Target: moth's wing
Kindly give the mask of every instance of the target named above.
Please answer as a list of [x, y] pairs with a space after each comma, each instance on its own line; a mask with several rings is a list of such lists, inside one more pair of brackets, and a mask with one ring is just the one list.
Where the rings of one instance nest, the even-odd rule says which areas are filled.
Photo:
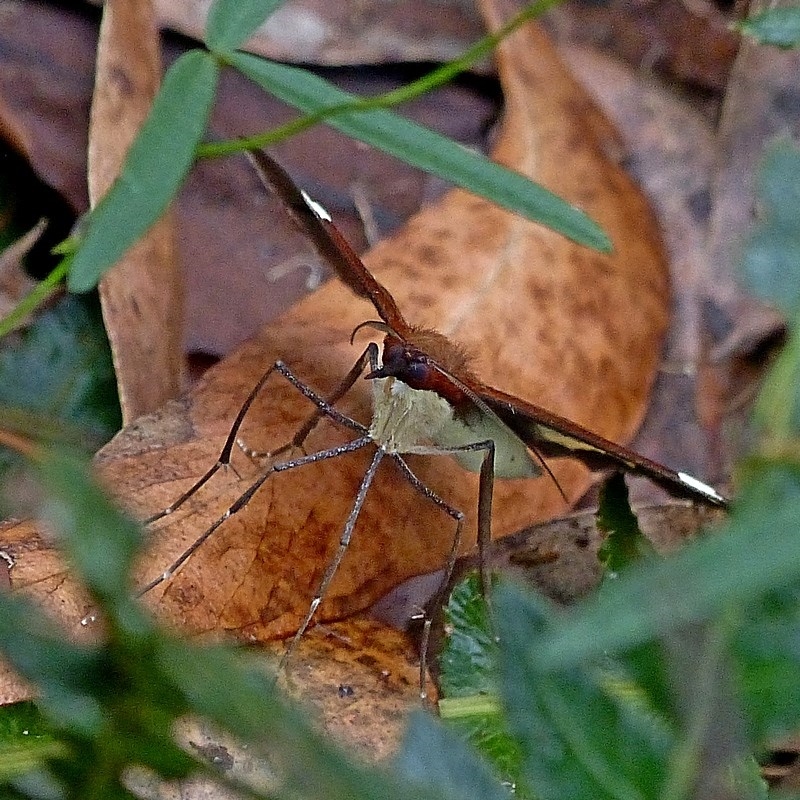
[[482, 385], [476, 392], [482, 402], [510, 429], [524, 442], [544, 458], [568, 457], [577, 459], [593, 470], [615, 469], [646, 477], [672, 494], [717, 506], [727, 506], [727, 500], [713, 488], [691, 476], [674, 470], [600, 436], [574, 422], [521, 399]]
[[335, 226], [326, 210], [298, 188], [290, 176], [271, 156], [260, 150], [251, 150], [248, 154], [263, 184], [281, 199], [293, 220], [308, 237], [322, 258], [333, 267], [337, 275], [356, 295], [370, 301], [383, 321], [395, 332], [403, 338], [408, 334], [410, 327], [403, 317], [389, 291], [372, 275], [352, 248]]
[[[523, 478], [538, 477], [542, 472], [540, 465], [531, 455], [528, 445], [489, 408], [480, 402], [471, 402], [467, 408], [462, 407], [449, 424], [440, 428], [436, 435], [436, 444], [440, 447], [458, 447], [488, 440], [493, 441], [495, 446], [494, 471], [496, 476], [504, 478]], [[467, 451], [453, 453], [461, 466], [470, 471], [479, 472], [484, 455], [483, 451]]]

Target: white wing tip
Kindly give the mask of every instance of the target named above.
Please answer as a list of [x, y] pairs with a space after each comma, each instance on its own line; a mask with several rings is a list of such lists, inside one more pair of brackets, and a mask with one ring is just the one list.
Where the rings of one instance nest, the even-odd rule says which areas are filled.
[[712, 487], [704, 483], [690, 475], [679, 471], [677, 474], [680, 481], [685, 485], [704, 495], [713, 501], [722, 504], [726, 504], [727, 500]]
[[317, 217], [327, 222], [332, 222], [332, 217], [323, 206], [311, 198], [305, 191], [301, 190], [301, 194], [306, 204]]

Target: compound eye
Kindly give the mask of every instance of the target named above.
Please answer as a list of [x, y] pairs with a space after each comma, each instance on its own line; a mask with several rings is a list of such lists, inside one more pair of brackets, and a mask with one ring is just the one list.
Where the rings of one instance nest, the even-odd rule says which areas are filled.
[[412, 361], [407, 364], [405, 377], [409, 385], [414, 386], [424, 386], [428, 381], [430, 373], [430, 368], [428, 364], [420, 361]]

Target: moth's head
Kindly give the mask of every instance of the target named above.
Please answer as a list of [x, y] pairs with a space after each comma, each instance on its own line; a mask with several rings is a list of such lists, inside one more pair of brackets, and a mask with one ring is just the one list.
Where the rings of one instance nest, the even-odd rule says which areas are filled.
[[426, 389], [431, 388], [432, 380], [435, 374], [435, 369], [429, 356], [391, 332], [385, 337], [383, 345], [382, 366], [366, 375], [367, 379], [394, 377], [414, 389]]
[[367, 321], [356, 327], [350, 341], [363, 327], [370, 327], [385, 333], [381, 367], [364, 376], [369, 379], [394, 377], [413, 389], [434, 391], [455, 405], [467, 397], [450, 376], [455, 374], [468, 381], [473, 379], [468, 367], [468, 358], [462, 349], [434, 330], [409, 326], [402, 335], [382, 321]]

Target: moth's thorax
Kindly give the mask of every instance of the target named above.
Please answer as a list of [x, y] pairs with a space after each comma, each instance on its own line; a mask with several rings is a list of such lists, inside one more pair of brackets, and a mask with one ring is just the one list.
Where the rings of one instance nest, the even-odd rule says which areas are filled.
[[[425, 447], [454, 448], [490, 440], [495, 442], [495, 474], [501, 477], [534, 477], [540, 473], [538, 467], [532, 460], [526, 446], [494, 415], [481, 413], [477, 406], [472, 413], [462, 417], [456, 414], [449, 402], [433, 391], [413, 389], [395, 377], [373, 380], [374, 408], [370, 434], [387, 452], [406, 453]], [[454, 452], [454, 456], [464, 468], [474, 472], [479, 472], [485, 450]]]

